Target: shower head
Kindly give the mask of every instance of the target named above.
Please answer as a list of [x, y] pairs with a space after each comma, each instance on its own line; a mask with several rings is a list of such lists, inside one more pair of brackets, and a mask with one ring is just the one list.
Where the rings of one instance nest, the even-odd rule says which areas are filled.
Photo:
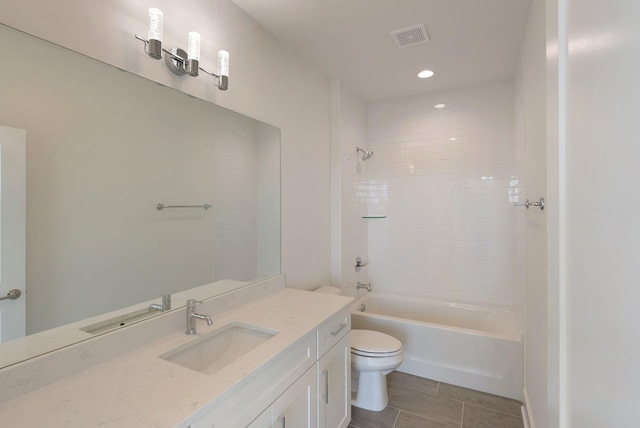
[[361, 152], [363, 153], [362, 157], [362, 161], [365, 161], [372, 157], [374, 153], [371, 151], [366, 151], [358, 147], [356, 152]]

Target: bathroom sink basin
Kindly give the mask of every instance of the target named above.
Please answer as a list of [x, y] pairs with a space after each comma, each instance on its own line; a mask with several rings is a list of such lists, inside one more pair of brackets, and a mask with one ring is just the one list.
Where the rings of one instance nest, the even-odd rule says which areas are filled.
[[130, 324], [139, 321], [158, 315], [161, 312], [155, 311], [151, 311], [146, 308], [115, 317], [102, 321], [80, 328], [81, 330], [94, 335], [110, 331]]
[[251, 351], [277, 334], [277, 330], [239, 323], [231, 323], [196, 341], [188, 343], [180, 347], [161, 355], [160, 358], [193, 370], [206, 374], [214, 374], [247, 353]]

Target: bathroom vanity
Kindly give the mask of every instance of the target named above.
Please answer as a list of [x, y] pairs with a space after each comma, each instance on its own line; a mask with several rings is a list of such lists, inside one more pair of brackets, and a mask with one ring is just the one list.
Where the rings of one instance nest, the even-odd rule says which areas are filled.
[[[319, 427], [344, 428], [350, 421], [350, 298], [284, 288], [283, 278], [280, 285], [266, 295], [238, 305], [233, 296], [237, 291], [207, 301], [197, 306], [198, 313], [212, 316], [213, 325], [197, 320], [195, 335], [185, 335], [185, 309], [174, 311], [92, 339], [96, 342], [110, 340], [111, 346], [121, 347], [114, 357], [0, 404], [0, 421], [8, 426], [88, 427], [92, 426], [201, 427]], [[86, 345], [78, 344], [37, 359], [0, 370], [0, 378], [6, 387], [11, 383], [37, 381], [38, 367], [56, 370], [56, 353], [64, 353], [78, 360], [78, 367], [82, 366], [81, 360], [94, 358], [89, 351], [73, 350]], [[138, 347], [127, 345], [129, 339], [118, 340], [118, 335], [151, 335], [154, 329], [163, 329], [163, 334], [150, 342], [141, 338]]]

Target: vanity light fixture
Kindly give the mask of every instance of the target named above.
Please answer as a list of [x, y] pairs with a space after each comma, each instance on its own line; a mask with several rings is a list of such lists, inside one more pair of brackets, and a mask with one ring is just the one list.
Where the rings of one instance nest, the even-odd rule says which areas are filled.
[[423, 79], [431, 77], [434, 75], [434, 72], [430, 70], [424, 70], [420, 72], [419, 71], [418, 76], [419, 78]]
[[162, 47], [163, 35], [163, 15], [162, 11], [156, 8], [150, 8], [148, 16], [149, 25], [148, 32], [148, 38], [146, 39], [136, 34], [135, 37], [145, 43], [145, 52], [152, 58], [158, 60], [163, 58], [162, 53], [165, 53], [164, 59], [167, 66], [174, 74], [181, 75], [188, 74], [194, 77], [199, 75], [199, 70], [213, 77], [215, 86], [221, 90], [228, 90], [229, 66], [229, 53], [223, 49], [218, 52], [218, 70], [217, 74], [207, 70], [199, 66], [201, 37], [199, 33], [193, 31], [188, 33], [187, 48], [186, 52], [180, 48], [174, 48], [168, 51]]
[[435, 107], [433, 108], [438, 109], [444, 109], [446, 106], [446, 104], [437, 104], [433, 106]]

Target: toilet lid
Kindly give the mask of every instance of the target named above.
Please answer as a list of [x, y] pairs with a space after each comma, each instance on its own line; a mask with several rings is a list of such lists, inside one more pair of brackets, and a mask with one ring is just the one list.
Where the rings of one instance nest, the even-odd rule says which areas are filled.
[[397, 339], [387, 334], [375, 331], [365, 330], [358, 330], [356, 329], [351, 331], [351, 349], [359, 353], [374, 354], [383, 354], [396, 353], [402, 349], [402, 343]]

